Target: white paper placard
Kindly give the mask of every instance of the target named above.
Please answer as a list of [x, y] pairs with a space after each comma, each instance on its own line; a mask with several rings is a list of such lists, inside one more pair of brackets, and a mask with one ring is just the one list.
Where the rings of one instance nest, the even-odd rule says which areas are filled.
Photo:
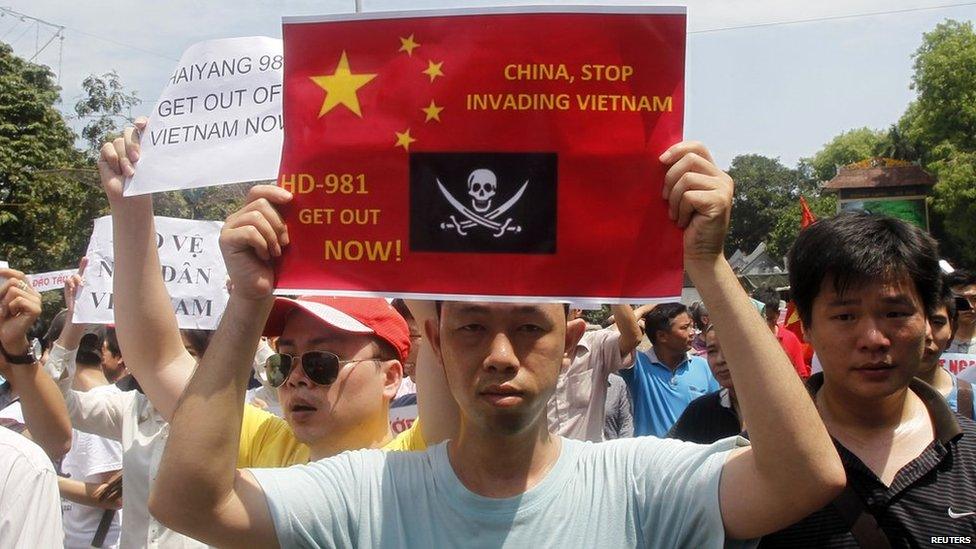
[[186, 50], [155, 107], [141, 138], [141, 150], [135, 174], [126, 184], [124, 194], [128, 196], [178, 189], [186, 189], [242, 182], [277, 179], [283, 135], [282, 106], [282, 40], [265, 37], [246, 37], [199, 42]]
[[42, 292], [60, 290], [64, 288], [65, 283], [71, 276], [77, 272], [77, 269], [67, 269], [56, 271], [26, 275], [33, 289], [38, 292]]
[[[157, 247], [162, 267], [162, 276], [170, 295], [180, 328], [187, 329], [215, 329], [226, 306], [228, 295], [226, 288], [227, 275], [218, 244], [219, 232], [223, 222], [197, 221], [156, 216]], [[84, 276], [85, 284], [76, 300], [75, 323], [114, 324], [114, 311], [112, 279], [114, 268], [112, 217], [106, 216], [96, 220], [87, 253], [88, 263]]]

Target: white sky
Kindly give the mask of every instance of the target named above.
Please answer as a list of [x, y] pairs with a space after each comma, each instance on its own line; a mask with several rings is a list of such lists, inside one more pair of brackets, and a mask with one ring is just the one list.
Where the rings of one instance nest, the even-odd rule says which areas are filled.
[[[737, 154], [754, 153], [777, 157], [791, 167], [801, 157], [810, 156], [838, 133], [856, 127], [884, 128], [896, 121], [914, 95], [910, 88], [911, 56], [921, 42], [921, 35], [946, 18], [969, 20], [976, 18], [976, 3], [962, 0], [824, 0], [689, 0], [685, 136], [706, 142], [723, 168]], [[253, 35], [280, 37], [280, 16], [352, 12], [355, 0], [292, 1], [250, 0], [138, 1], [0, 0], [0, 5], [68, 28], [63, 50], [63, 110], [69, 112], [81, 93], [79, 84], [87, 75], [116, 69], [125, 84], [144, 100], [140, 113], [149, 111], [185, 48], [200, 40]], [[575, 1], [552, 2], [411, 0], [362, 0], [364, 11], [530, 4], [606, 4], [673, 5], [679, 2]], [[53, 34], [53, 30], [0, 17], [0, 40], [14, 43], [15, 53], [30, 58]], [[700, 30], [947, 5], [954, 7], [873, 16], [711, 32]], [[58, 68], [58, 50], [56, 42], [39, 54], [36, 61]]]

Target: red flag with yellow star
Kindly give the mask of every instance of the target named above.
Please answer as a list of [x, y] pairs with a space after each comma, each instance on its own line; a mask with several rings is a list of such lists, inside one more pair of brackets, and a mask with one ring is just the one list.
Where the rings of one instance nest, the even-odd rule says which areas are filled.
[[550, 8], [417, 12], [284, 19], [284, 141], [279, 184], [296, 195], [284, 212], [291, 242], [277, 264], [278, 292], [353, 293], [454, 298], [515, 296], [614, 302], [679, 296], [682, 282], [681, 233], [669, 219], [661, 191], [665, 171], [657, 156], [682, 138], [685, 16], [683, 8]]

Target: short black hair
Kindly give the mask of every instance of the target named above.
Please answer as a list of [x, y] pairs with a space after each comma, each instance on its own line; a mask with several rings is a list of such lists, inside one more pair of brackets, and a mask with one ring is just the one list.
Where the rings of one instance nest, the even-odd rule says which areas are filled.
[[[435, 308], [436, 316], [439, 321], [441, 312], [444, 301], [442, 300], [436, 300], [435, 303]], [[568, 303], [564, 303], [563, 306], [564, 312], [567, 319], [569, 318], [570, 305]]]
[[656, 343], [657, 335], [657, 331], [668, 331], [674, 318], [682, 314], [687, 312], [687, 308], [684, 304], [677, 302], [671, 302], [658, 305], [644, 315], [645, 332], [651, 343]]
[[803, 323], [811, 327], [813, 303], [825, 279], [832, 279], [836, 292], [843, 293], [850, 287], [889, 277], [905, 275], [910, 278], [922, 302], [925, 316], [931, 315], [938, 302], [941, 289], [941, 271], [939, 266], [938, 244], [931, 236], [913, 224], [890, 217], [862, 212], [844, 212], [830, 218], [821, 219], [801, 231], [789, 252], [788, 265], [792, 297]]
[[117, 338], [115, 326], [108, 326], [105, 331], [104, 340], [112, 356], [117, 358], [123, 356]]
[[951, 334], [950, 341], [955, 337], [958, 321], [958, 311], [956, 306], [955, 297], [951, 289], [951, 285], [948, 281], [950, 276], [943, 274], [942, 279], [943, 283], [939, 295], [939, 299], [937, 307], [945, 307], [948, 321], [950, 325]]
[[963, 286], [976, 284], [976, 273], [966, 270], [957, 269], [953, 273], [949, 274], [945, 277], [945, 283], [950, 287]]
[[762, 303], [768, 309], [766, 310], [773, 309], [779, 310], [780, 304], [780, 298], [779, 294], [775, 289], [765, 286], [753, 290], [752, 298]]
[[707, 326], [703, 318], [708, 315], [708, 310], [702, 301], [695, 301], [688, 310], [691, 316], [696, 328], [704, 333], [705, 329]]
[[210, 330], [194, 329], [181, 329], [181, 334], [187, 341], [193, 350], [199, 357], [203, 357], [210, 343], [214, 332]]

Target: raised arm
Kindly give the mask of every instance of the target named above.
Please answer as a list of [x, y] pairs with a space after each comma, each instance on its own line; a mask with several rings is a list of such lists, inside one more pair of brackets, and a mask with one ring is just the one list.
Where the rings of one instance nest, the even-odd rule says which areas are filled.
[[[460, 418], [458, 405], [449, 391], [443, 369], [439, 365], [426, 337], [421, 340], [421, 346], [416, 359], [416, 376], [418, 407], [421, 433], [427, 445], [433, 445], [457, 436]], [[428, 321], [436, 323], [436, 314], [435, 303], [431, 301], [407, 300], [406, 303], [421, 332]]]
[[643, 334], [638, 324], [634, 311], [629, 305], [623, 304], [620, 304], [611, 306], [611, 311], [620, 336], [618, 340], [621, 358], [626, 358], [639, 344]]
[[271, 261], [288, 242], [285, 225], [272, 204], [286, 204], [291, 198], [290, 193], [277, 187], [261, 185], [251, 189], [247, 205], [227, 218], [220, 238], [221, 248], [233, 285], [228, 305], [199, 368], [191, 380], [171, 422], [168, 442], [149, 503], [151, 513], [169, 527], [215, 546], [277, 546], [277, 539], [263, 492], [248, 472], [236, 470], [244, 396], [254, 354], [273, 301], [274, 274]]
[[751, 447], [735, 451], [726, 463], [721, 477], [720, 492], [721, 510], [727, 536], [738, 539], [754, 538], [788, 526], [828, 503], [843, 489], [846, 479], [841, 462], [816, 409], [779, 344], [758, 316], [723, 254], [723, 245], [729, 222], [733, 184], [729, 176], [716, 167], [707, 149], [699, 143], [683, 141], [662, 154], [661, 161], [671, 166], [667, 174], [664, 192], [672, 219], [684, 230], [684, 253], [685, 269], [701, 295], [723, 344], [723, 351], [728, 362], [743, 416], [749, 427]]
[[162, 279], [160, 262], [157, 250], [151, 195], [128, 197], [122, 195], [124, 178], [135, 173], [133, 165], [139, 158], [139, 137], [147, 121], [141, 117], [134, 127], [127, 128], [122, 137], [102, 146], [98, 167], [102, 185], [111, 207], [114, 249], [113, 299], [118, 339], [128, 368], [136, 378], [154, 406], [165, 419], [170, 419], [196, 363], [193, 357], [185, 350], [170, 299]]
[[[80, 275], [74, 275], [66, 281], [64, 295], [67, 308], [62, 331], [52, 349], [44, 368], [48, 375], [53, 378], [66, 406], [71, 426], [79, 430], [121, 442], [123, 417], [128, 412], [127, 400], [130, 396], [117, 393], [94, 393], [77, 391], [71, 388], [76, 369], [76, 356], [79, 344], [85, 330], [85, 325], [73, 323], [75, 299], [82, 280]], [[85, 261], [80, 266], [80, 272], [84, 271]]]
[[[12, 387], [20, 396], [25, 423], [31, 434], [32, 439], [54, 460], [60, 459], [71, 447], [71, 425], [65, 403], [56, 385], [42, 369], [38, 360], [31, 364], [11, 364], [0, 354], [0, 372], [10, 383]], [[41, 299], [39, 294], [33, 290], [22, 272], [10, 269], [0, 269], [0, 278], [7, 279], [0, 287], [0, 344], [7, 356], [16, 357], [26, 356], [30, 348], [27, 337], [28, 331], [41, 313]]]

